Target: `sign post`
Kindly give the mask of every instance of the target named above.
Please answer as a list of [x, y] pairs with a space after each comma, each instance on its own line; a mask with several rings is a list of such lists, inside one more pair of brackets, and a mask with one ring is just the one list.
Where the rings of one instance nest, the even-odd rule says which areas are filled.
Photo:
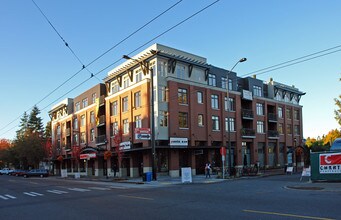
[[222, 169], [223, 175], [222, 176], [224, 180], [225, 178], [225, 163], [226, 149], [225, 147], [221, 147], [220, 149], [220, 153], [222, 157], [222, 164], [223, 168]]

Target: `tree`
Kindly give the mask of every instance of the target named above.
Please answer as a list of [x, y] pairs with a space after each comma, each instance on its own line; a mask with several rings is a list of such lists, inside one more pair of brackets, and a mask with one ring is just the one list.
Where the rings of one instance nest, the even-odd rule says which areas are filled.
[[17, 135], [17, 139], [19, 139], [25, 136], [26, 131], [27, 133], [28, 127], [28, 116], [26, 112], [24, 112], [24, 113], [20, 120], [20, 124], [19, 126], [20, 128], [17, 132], [16, 130]]
[[40, 114], [40, 111], [36, 105], [35, 105], [32, 110], [29, 117], [28, 123], [27, 123], [29, 131], [32, 133], [36, 133], [43, 134], [44, 129], [43, 128], [42, 118], [37, 116]]
[[327, 145], [331, 146], [335, 139], [341, 137], [341, 131], [337, 130], [339, 129], [335, 129], [330, 131], [329, 132], [325, 137], [323, 141], [324, 146], [325, 145]]
[[[335, 118], [339, 125], [341, 126], [341, 95], [339, 95], [339, 99], [335, 98], [335, 100], [334, 98], [335, 104], [338, 108], [337, 110], [334, 110], [335, 116]], [[339, 80], [341, 81], [341, 77]]]
[[11, 142], [9, 140], [5, 139], [0, 139], [0, 150], [5, 150], [11, 147]]

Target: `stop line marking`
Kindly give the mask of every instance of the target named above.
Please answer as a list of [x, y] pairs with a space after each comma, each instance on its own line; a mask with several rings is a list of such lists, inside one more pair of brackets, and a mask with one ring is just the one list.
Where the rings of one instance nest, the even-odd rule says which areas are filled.
[[34, 197], [37, 196], [42, 196], [44, 195], [39, 193], [33, 192], [24, 192], [23, 194]]

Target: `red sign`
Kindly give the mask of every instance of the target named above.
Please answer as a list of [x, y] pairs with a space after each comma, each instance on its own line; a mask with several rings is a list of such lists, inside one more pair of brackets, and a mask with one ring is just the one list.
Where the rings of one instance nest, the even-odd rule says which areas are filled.
[[341, 153], [329, 153], [325, 154], [321, 154], [319, 155], [320, 169], [319, 168], [320, 173], [325, 174], [330, 174], [341, 173]]
[[221, 147], [220, 150], [220, 154], [223, 156], [227, 155], [226, 154], [226, 147]]
[[96, 158], [96, 153], [90, 153], [86, 154], [80, 154], [80, 159], [85, 159]]
[[135, 139], [144, 140], [150, 140], [151, 138], [151, 132], [150, 128], [135, 128]]

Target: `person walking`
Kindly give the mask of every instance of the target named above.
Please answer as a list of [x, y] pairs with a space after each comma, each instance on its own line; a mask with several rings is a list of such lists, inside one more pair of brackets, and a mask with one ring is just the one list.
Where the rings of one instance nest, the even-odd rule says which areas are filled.
[[210, 177], [211, 166], [210, 163], [206, 163], [205, 168], [205, 170], [206, 178], [208, 177], [209, 179]]

